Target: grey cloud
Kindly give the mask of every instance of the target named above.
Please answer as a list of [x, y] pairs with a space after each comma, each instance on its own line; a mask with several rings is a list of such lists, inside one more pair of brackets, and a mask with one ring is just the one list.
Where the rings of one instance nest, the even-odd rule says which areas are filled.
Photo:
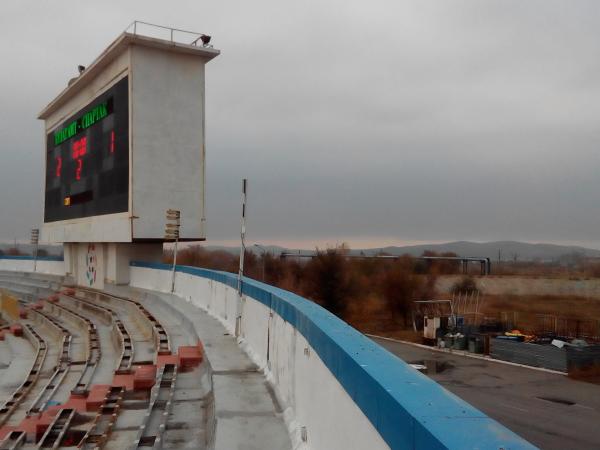
[[209, 240], [236, 239], [239, 227], [239, 187], [242, 176], [250, 179], [248, 236], [255, 240], [344, 237], [392, 237], [401, 240], [488, 239], [516, 238], [537, 241], [577, 241], [600, 247], [598, 220], [600, 113], [598, 2], [540, 0], [365, 2], [354, 1], [252, 2], [109, 2], [91, 4], [72, 1], [45, 3], [10, 0], [3, 3], [1, 53], [5, 69], [0, 74], [0, 135], [2, 140], [0, 174], [0, 239], [22, 236], [41, 218], [42, 131], [34, 116], [65, 84], [78, 63], [88, 63], [134, 18], [207, 32], [223, 54], [207, 66], [208, 200]]

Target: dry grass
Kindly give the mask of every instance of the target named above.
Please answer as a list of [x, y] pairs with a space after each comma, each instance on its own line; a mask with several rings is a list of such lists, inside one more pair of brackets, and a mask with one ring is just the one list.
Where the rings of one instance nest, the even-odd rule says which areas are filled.
[[532, 261], [520, 262], [493, 262], [493, 274], [503, 276], [514, 276], [538, 278], [552, 278], [582, 280], [580, 279], [600, 278], [600, 261], [581, 259], [568, 264], [550, 263], [545, 263]]
[[544, 314], [549, 314], [569, 317], [592, 318], [600, 318], [600, 301], [596, 299], [576, 296], [523, 295], [485, 295], [485, 301], [483, 305], [483, 312], [491, 314], [504, 311], [517, 311], [525, 313]]
[[370, 333], [375, 334], [384, 331], [390, 331], [398, 327], [393, 323], [385, 304], [381, 298], [375, 295], [370, 296], [349, 303], [344, 314], [344, 319], [351, 325], [366, 333]]
[[408, 329], [398, 329], [386, 332], [372, 333], [379, 336], [388, 337], [394, 339], [411, 342], [422, 344], [424, 342], [422, 333], [415, 332], [412, 328]]
[[350, 325], [363, 333], [381, 336], [418, 343], [422, 343], [422, 333], [415, 333], [411, 326], [407, 327], [392, 320], [388, 309], [384, 301], [379, 297], [375, 295], [371, 295], [362, 300], [352, 302], [347, 308], [344, 318]]
[[[481, 310], [486, 317], [493, 317], [499, 319], [505, 318], [522, 331], [531, 334], [538, 334], [543, 332], [554, 331], [560, 335], [583, 337], [587, 339], [598, 338], [600, 334], [600, 303], [598, 299], [573, 296], [524, 295], [486, 295], [484, 304]], [[552, 320], [544, 322], [541, 316], [543, 315], [556, 317], [556, 323]]]
[[[258, 256], [247, 252], [244, 271], [248, 276], [291, 291], [314, 300], [338, 315], [361, 332], [420, 342], [422, 333], [414, 333], [410, 321], [410, 310], [413, 299], [431, 299], [444, 294], [436, 293], [436, 286], [442, 291], [436, 281], [438, 276], [458, 273], [458, 265], [436, 263], [428, 265], [407, 256], [396, 260], [346, 259], [347, 248], [322, 250], [315, 259], [300, 262], [289, 259], [283, 260], [270, 254]], [[600, 319], [600, 300], [571, 295], [492, 295], [486, 292], [483, 286], [484, 300], [481, 310], [486, 316], [500, 318], [502, 313], [511, 313], [523, 331], [534, 331], [539, 323], [538, 314], [544, 314], [579, 319]], [[600, 263], [594, 264], [582, 262], [573, 269], [561, 266], [532, 263], [503, 264], [495, 267], [499, 273], [512, 273], [529, 278], [576, 278], [600, 275]], [[212, 251], [196, 246], [186, 248], [178, 254], [178, 263], [236, 272], [239, 256], [222, 251]], [[523, 281], [509, 282], [507, 290], [517, 289], [514, 283]], [[168, 261], [171, 255], [167, 253], [164, 259]], [[500, 276], [510, 280], [510, 275]]]

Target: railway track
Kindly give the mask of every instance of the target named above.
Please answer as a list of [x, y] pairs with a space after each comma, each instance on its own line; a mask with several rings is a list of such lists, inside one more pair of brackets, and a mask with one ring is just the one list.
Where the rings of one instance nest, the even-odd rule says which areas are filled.
[[72, 336], [70, 332], [60, 324], [60, 322], [48, 314], [39, 310], [31, 309], [36, 314], [37, 314], [54, 327], [62, 334], [61, 350], [60, 351], [57, 365], [52, 375], [42, 390], [34, 400], [25, 414], [29, 416], [43, 411], [66, 376], [70, 368], [71, 362], [70, 355]]
[[59, 448], [61, 442], [72, 421], [76, 414], [74, 409], [66, 408], [60, 410], [38, 443], [36, 449], [55, 449]]
[[157, 375], [157, 382], [152, 389], [148, 410], [141, 425], [134, 443], [128, 450], [134, 450], [146, 448], [158, 449], [162, 448], [162, 440], [163, 434], [166, 428], [166, 423], [171, 409], [177, 375], [177, 366], [173, 364], [167, 364], [162, 367]]
[[115, 374], [125, 374], [130, 372], [132, 367], [134, 352], [134, 347], [132, 338], [126, 327], [116, 311], [106, 306], [91, 302], [87, 299], [64, 293], [59, 294], [70, 301], [74, 302], [82, 307], [92, 311], [97, 314], [105, 317], [112, 323], [116, 331], [121, 349], [121, 353], [118, 364], [115, 370]]
[[54, 302], [51, 306], [59, 309], [81, 323], [87, 329], [87, 342], [88, 342], [86, 359], [83, 370], [79, 378], [76, 382], [75, 388], [72, 391], [72, 393], [82, 395], [87, 393], [91, 384], [93, 376], [95, 372], [101, 357], [101, 347], [96, 326], [90, 319], [67, 307]]
[[[156, 317], [138, 300], [85, 288], [57, 291], [44, 288], [42, 293], [48, 300], [41, 309], [41, 303], [35, 304], [37, 296], [22, 299], [21, 306], [29, 309], [29, 319], [24, 319], [24, 323], [35, 332], [29, 323], [43, 325], [41, 339], [52, 337], [52, 343], [45, 346], [46, 351], [52, 352], [39, 363], [44, 365], [41, 378], [15, 415], [8, 424], [17, 428], [6, 435], [0, 443], [0, 450], [26, 448], [61, 448], [74, 445], [81, 449], [98, 450], [104, 448], [157, 449], [162, 448], [167, 422], [174, 404], [179, 359], [163, 359], [160, 364], [169, 361], [148, 377], [144, 378], [142, 367], [154, 364], [147, 355], [171, 355], [171, 344], [177, 341], [178, 321], [155, 311]], [[37, 434], [37, 443], [31, 442], [32, 436], [28, 429], [30, 421], [39, 419], [43, 423], [50, 424], [41, 437]], [[180, 384], [190, 384], [185, 374], [180, 374]], [[116, 426], [122, 419], [131, 426]], [[50, 406], [62, 401], [64, 405]], [[172, 342], [169, 330], [175, 336]], [[59, 362], [54, 367], [55, 357]], [[191, 442], [199, 437], [194, 435]]]
[[79, 287], [75, 290], [81, 292], [86, 296], [94, 298], [98, 300], [102, 298], [107, 299], [111, 299], [122, 302], [126, 302], [135, 307], [139, 312], [148, 322], [152, 328], [153, 335], [156, 343], [157, 355], [167, 355], [171, 354], [171, 348], [169, 336], [165, 328], [156, 317], [147, 310], [139, 301], [129, 298], [86, 288], [81, 288]]
[[112, 386], [97, 414], [91, 427], [83, 438], [78, 447], [84, 450], [94, 450], [102, 448], [109, 438], [119, 412], [123, 398], [124, 391], [123, 387], [118, 387]]
[[0, 450], [15, 450], [21, 448], [25, 444], [26, 440], [26, 433], [23, 431], [13, 431], [8, 434], [0, 444]]

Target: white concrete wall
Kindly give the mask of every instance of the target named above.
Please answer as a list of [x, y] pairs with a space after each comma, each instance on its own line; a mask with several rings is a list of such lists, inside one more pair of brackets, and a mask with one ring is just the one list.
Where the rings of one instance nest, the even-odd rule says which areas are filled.
[[132, 180], [132, 215], [137, 218], [132, 221], [134, 239], [162, 238], [164, 234], [165, 213], [166, 209], [176, 209], [182, 212], [180, 238], [200, 239], [205, 237], [204, 228], [204, 67], [206, 59], [198, 55], [172, 52], [134, 44], [131, 48], [131, 130], [133, 175]]
[[[34, 267], [34, 263], [33, 259], [24, 259], [26, 260], [18, 259], [7, 259], [0, 257], [0, 271], [33, 272]], [[64, 261], [54, 261], [38, 260], [36, 266], [36, 273], [63, 276], [65, 275], [65, 266]]]
[[76, 280], [78, 285], [99, 289], [104, 289], [105, 267], [105, 258], [106, 244], [98, 243], [80, 243], [76, 245], [77, 253], [77, 265]]
[[[317, 450], [376, 450], [389, 448], [377, 431], [322, 361], [307, 341], [294, 327], [264, 305], [250, 297], [244, 297], [241, 344], [271, 381], [286, 412], [292, 440], [298, 448]], [[219, 319], [232, 334], [235, 330], [237, 293], [235, 289], [213, 280], [183, 273], [176, 273], [176, 294]], [[165, 270], [131, 267], [131, 286], [166, 292], [170, 290], [171, 273]], [[300, 430], [306, 426], [307, 441], [302, 443]], [[267, 348], [269, 353], [269, 362], [267, 365]], [[267, 337], [271, 344], [267, 347]]]
[[[124, 285], [129, 283], [129, 265], [132, 260], [160, 261], [163, 253], [163, 243], [148, 243], [144, 244], [138, 243], [69, 243], [64, 245], [65, 270], [79, 285], [103, 290], [105, 282], [112, 284]], [[94, 282], [91, 271], [97, 272]], [[95, 257], [95, 264], [89, 259]], [[92, 245], [94, 250], [90, 251]]]
[[[298, 433], [300, 427], [307, 427], [307, 449], [389, 449], [377, 431], [325, 365], [304, 337], [289, 323], [276, 314], [270, 314], [270, 309], [247, 296], [243, 308], [242, 336], [245, 340], [255, 360], [261, 368], [266, 368], [270, 379], [274, 385], [284, 405], [292, 410]], [[269, 367], [266, 367], [267, 329], [269, 336]]]
[[131, 244], [127, 243], [110, 243], [106, 244], [105, 257], [105, 281], [112, 284], [124, 285], [129, 283], [129, 265], [131, 260], [154, 261], [161, 261], [163, 254], [163, 243], [148, 243], [144, 244], [140, 243]]

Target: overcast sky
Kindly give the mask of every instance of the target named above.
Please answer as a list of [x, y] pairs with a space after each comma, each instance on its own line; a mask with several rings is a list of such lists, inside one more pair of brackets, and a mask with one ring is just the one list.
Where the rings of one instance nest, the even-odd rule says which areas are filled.
[[24, 238], [42, 221], [43, 133], [37, 114], [76, 73], [77, 64], [88, 64], [134, 19], [207, 33], [222, 54], [207, 65], [207, 210], [209, 243], [235, 242], [239, 234], [240, 179], [249, 178], [248, 238], [252, 241], [306, 247], [346, 241], [354, 247], [438, 241], [515, 239], [539, 242], [578, 243], [600, 249], [600, 1], [532, 0], [290, 1], [60, 1], [2, 0], [0, 20], [0, 239]]

